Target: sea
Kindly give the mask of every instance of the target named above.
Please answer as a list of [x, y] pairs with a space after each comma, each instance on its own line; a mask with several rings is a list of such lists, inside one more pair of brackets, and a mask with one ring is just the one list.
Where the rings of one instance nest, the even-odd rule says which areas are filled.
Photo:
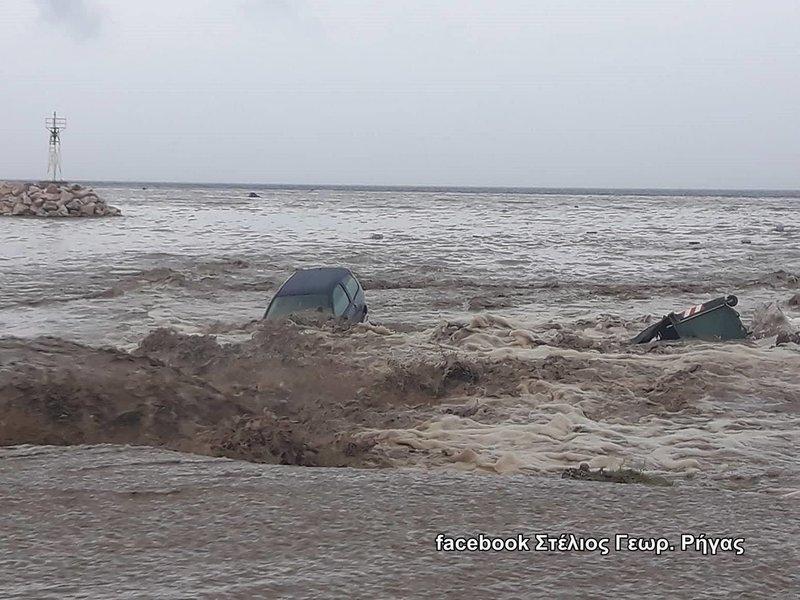
[[[792, 337], [800, 328], [800, 191], [390, 188], [86, 182], [123, 216], [80, 219], [0, 218], [0, 599], [269, 598], [731, 598], [797, 598], [800, 594], [800, 345]], [[364, 286], [370, 319], [354, 327], [300, 318], [276, 324], [261, 321], [272, 294], [299, 267], [346, 266]], [[689, 340], [631, 344], [632, 337], [664, 315], [732, 294], [749, 338], [724, 342]], [[530, 539], [530, 549], [445, 551], [441, 540], [478, 537]], [[622, 484], [606, 473], [629, 473]]]

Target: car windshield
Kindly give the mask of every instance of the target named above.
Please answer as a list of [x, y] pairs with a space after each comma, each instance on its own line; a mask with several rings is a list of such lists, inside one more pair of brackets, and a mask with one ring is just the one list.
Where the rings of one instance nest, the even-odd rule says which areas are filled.
[[329, 297], [325, 295], [313, 295], [281, 296], [274, 298], [268, 312], [267, 317], [271, 319], [277, 319], [295, 313], [318, 310], [327, 313], [331, 313], [330, 301]]

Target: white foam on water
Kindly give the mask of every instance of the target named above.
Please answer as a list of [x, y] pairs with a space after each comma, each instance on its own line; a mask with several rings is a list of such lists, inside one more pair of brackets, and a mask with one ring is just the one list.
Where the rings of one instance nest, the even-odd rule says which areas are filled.
[[[446, 342], [467, 356], [475, 355], [496, 363], [513, 362], [522, 379], [515, 393], [497, 397], [466, 397], [459, 400], [492, 409], [481, 413], [481, 419], [453, 414], [438, 415], [412, 428], [367, 432], [379, 436], [383, 444], [404, 446], [413, 450], [399, 461], [427, 467], [486, 470], [500, 473], [523, 472], [554, 472], [586, 462], [590, 467], [612, 469], [628, 467], [681, 476], [703, 473], [761, 474], [774, 466], [798, 474], [797, 451], [800, 446], [800, 419], [797, 401], [800, 396], [800, 353], [790, 348], [772, 348], [764, 344], [714, 344], [698, 342], [672, 347], [667, 354], [638, 353], [621, 344], [614, 352], [556, 347], [539, 331], [530, 330], [489, 315], [474, 318]], [[552, 372], [542, 368], [548, 360], [564, 366]], [[431, 334], [440, 336], [441, 326]]]

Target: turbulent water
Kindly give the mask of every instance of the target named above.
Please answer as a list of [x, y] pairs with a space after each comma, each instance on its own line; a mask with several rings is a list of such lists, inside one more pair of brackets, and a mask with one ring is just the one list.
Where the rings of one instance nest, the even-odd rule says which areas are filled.
[[[149, 185], [95, 187], [125, 218], [73, 220], [0, 219], [0, 444], [15, 447], [0, 453], [6, 543], [0, 550], [0, 581], [9, 582], [2, 597], [220, 597], [289, 596], [440, 597], [443, 584], [455, 598], [476, 589], [499, 596], [572, 597], [572, 585], [590, 597], [625, 590], [673, 598], [705, 594], [794, 597], [800, 487], [800, 346], [775, 339], [800, 327], [800, 230], [796, 219], [800, 198], [786, 194], [560, 192], [263, 188], [204, 187]], [[676, 539], [682, 532], [748, 537], [745, 555], [536, 553], [495, 556], [435, 553], [435, 533], [503, 535], [544, 530], [553, 533], [664, 535]], [[349, 328], [300, 320], [275, 326], [259, 322], [271, 294], [296, 267], [340, 264], [352, 268], [366, 288], [371, 323]], [[631, 346], [628, 340], [662, 314], [730, 293], [737, 294], [744, 323], [756, 334], [742, 343], [677, 342]], [[669, 487], [561, 480], [561, 472], [583, 463], [593, 468], [633, 468]], [[159, 446], [192, 454], [129, 447], [120, 444]], [[203, 458], [199, 455], [224, 456], [253, 462]]]

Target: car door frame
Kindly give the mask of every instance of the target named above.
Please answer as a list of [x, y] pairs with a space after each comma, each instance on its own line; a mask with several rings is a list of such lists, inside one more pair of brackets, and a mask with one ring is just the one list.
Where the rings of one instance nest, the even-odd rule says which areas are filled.
[[[338, 281], [335, 285], [331, 292], [331, 300], [334, 316], [338, 318], [343, 318], [348, 320], [352, 320], [355, 313], [355, 304], [342, 281]], [[333, 298], [333, 293], [337, 286], [344, 292], [345, 296], [348, 300], [348, 304], [342, 315], [336, 315], [335, 310], [335, 304]]]
[[366, 317], [366, 299], [363, 287], [357, 278], [350, 272], [347, 279], [343, 280], [344, 283], [351, 279], [355, 282], [357, 290], [354, 296], [350, 296], [347, 284], [341, 283], [350, 298], [354, 308], [352, 316], [352, 319], [359, 321]]

